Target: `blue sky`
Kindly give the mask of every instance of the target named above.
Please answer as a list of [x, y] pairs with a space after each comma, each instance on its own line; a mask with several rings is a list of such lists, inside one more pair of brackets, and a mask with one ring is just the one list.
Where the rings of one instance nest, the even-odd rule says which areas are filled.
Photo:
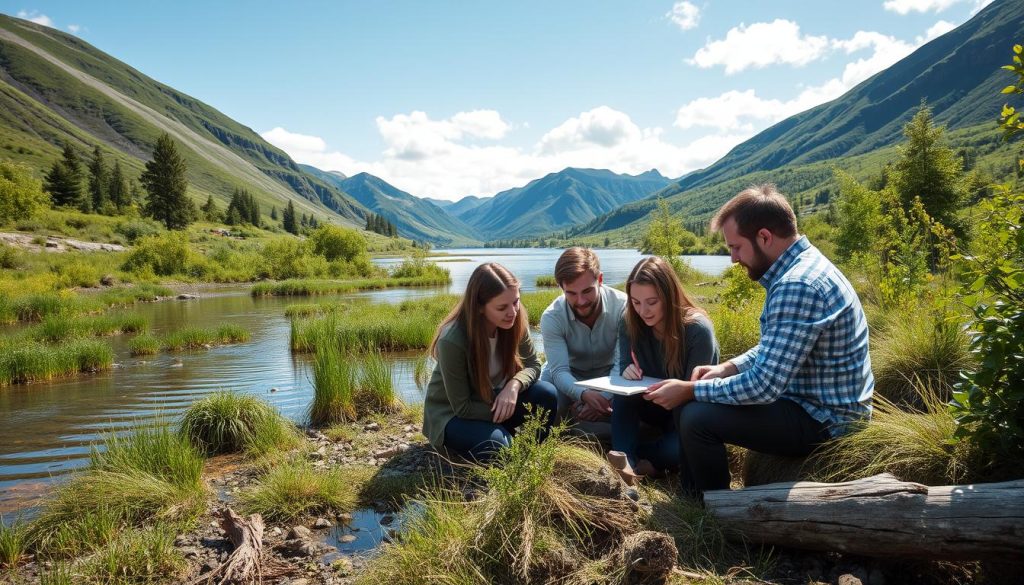
[[152, 2], [0, 1], [0, 11], [68, 31], [156, 79], [216, 107], [288, 152], [297, 161], [349, 174], [368, 171], [416, 195], [455, 200], [468, 194], [491, 195], [568, 166], [604, 168], [634, 174], [654, 167], [672, 179], [716, 161], [733, 146], [783, 118], [833, 98], [911, 52], [914, 48], [968, 20], [987, 0], [730, 1], [464, 2]]

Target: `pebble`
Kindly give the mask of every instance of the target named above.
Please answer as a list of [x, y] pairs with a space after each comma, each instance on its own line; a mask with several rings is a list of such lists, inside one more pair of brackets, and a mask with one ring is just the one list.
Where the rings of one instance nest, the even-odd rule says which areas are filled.
[[272, 536], [279, 537], [282, 535], [283, 531], [280, 527], [275, 526], [269, 531]]
[[838, 585], [863, 585], [861, 579], [851, 574], [844, 574], [840, 575], [837, 581]]
[[369, 431], [376, 431], [380, 429], [380, 427], [379, 423], [373, 422], [372, 422], [365, 425], [364, 430]]
[[328, 528], [334, 525], [333, 523], [325, 518], [317, 518], [314, 524], [314, 528], [321, 529]]
[[277, 392], [280, 390], [276, 387], [272, 387], [271, 389], [270, 387], [270, 392], [273, 393]]
[[297, 539], [302, 540], [308, 540], [313, 537], [312, 533], [309, 528], [300, 525], [295, 527], [291, 528], [287, 536], [287, 540], [293, 540]]
[[357, 537], [351, 534], [346, 534], [337, 539], [342, 543], [350, 543], [358, 539], [357, 538]]
[[339, 522], [350, 523], [353, 519], [353, 514], [346, 512], [340, 513], [336, 516]]

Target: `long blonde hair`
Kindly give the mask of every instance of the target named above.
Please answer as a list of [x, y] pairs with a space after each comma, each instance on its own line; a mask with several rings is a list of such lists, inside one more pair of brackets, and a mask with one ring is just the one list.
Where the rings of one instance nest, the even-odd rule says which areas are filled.
[[633, 284], [651, 285], [655, 288], [663, 308], [664, 335], [661, 341], [666, 368], [670, 376], [681, 378], [686, 358], [685, 327], [694, 321], [697, 315], [707, 313], [691, 300], [671, 266], [660, 257], [652, 256], [642, 260], [635, 265], [626, 282], [627, 305], [626, 318], [627, 333], [633, 344], [644, 334], [653, 334], [653, 328], [647, 326], [640, 317], [632, 303], [631, 290]]
[[[494, 395], [489, 376], [489, 364], [490, 350], [486, 328], [487, 322], [484, 312], [485, 305], [507, 289], [520, 286], [520, 282], [510, 271], [500, 264], [491, 262], [479, 265], [471, 275], [465, 292], [457, 305], [441, 323], [430, 345], [430, 353], [437, 360], [437, 342], [448, 326], [461, 326], [465, 328], [469, 346], [470, 376], [483, 399], [489, 403], [493, 401]], [[524, 365], [518, 351], [520, 341], [527, 332], [528, 322], [525, 307], [520, 306], [513, 326], [509, 329], [497, 328], [497, 352], [500, 361], [504, 378], [512, 378]]]

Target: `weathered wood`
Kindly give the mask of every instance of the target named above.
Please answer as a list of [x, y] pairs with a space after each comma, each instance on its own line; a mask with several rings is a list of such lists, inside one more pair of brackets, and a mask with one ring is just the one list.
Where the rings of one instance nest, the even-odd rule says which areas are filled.
[[704, 502], [730, 536], [761, 543], [816, 550], [838, 551], [868, 556], [956, 560], [991, 559], [1018, 561], [1024, 558], [1024, 480], [999, 483], [932, 487], [901, 481], [888, 473], [860, 480], [836, 484], [807, 482], [776, 483], [737, 490], [721, 490], [705, 492]]
[[211, 584], [215, 582], [221, 585], [232, 584], [253, 584], [262, 583], [264, 578], [274, 578], [293, 572], [293, 568], [278, 560], [265, 557], [263, 547], [263, 536], [265, 525], [261, 515], [257, 514], [250, 515], [247, 519], [240, 516], [228, 507], [220, 511], [219, 525], [235, 548], [227, 560], [212, 571], [193, 580], [190, 585], [202, 583]]

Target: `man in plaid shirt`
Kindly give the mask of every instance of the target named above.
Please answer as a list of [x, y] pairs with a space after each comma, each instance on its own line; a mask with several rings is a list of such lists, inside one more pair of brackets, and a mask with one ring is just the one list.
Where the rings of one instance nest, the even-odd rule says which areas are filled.
[[771, 185], [760, 185], [741, 192], [720, 209], [712, 221], [712, 230], [721, 231], [734, 261], [745, 267], [749, 276], [767, 289], [767, 296], [760, 320], [761, 336], [759, 344], [741, 355], [716, 366], [697, 366], [690, 381], [666, 380], [650, 386], [644, 397], [667, 409], [675, 409], [680, 440], [684, 491], [697, 495], [707, 490], [729, 488], [729, 477], [725, 444], [734, 444], [760, 452], [791, 456], [806, 456], [819, 444], [850, 429], [851, 423], [870, 417], [874, 381], [870, 365], [867, 321], [855, 291], [844, 275], [797, 231], [795, 215], [785, 198]]

